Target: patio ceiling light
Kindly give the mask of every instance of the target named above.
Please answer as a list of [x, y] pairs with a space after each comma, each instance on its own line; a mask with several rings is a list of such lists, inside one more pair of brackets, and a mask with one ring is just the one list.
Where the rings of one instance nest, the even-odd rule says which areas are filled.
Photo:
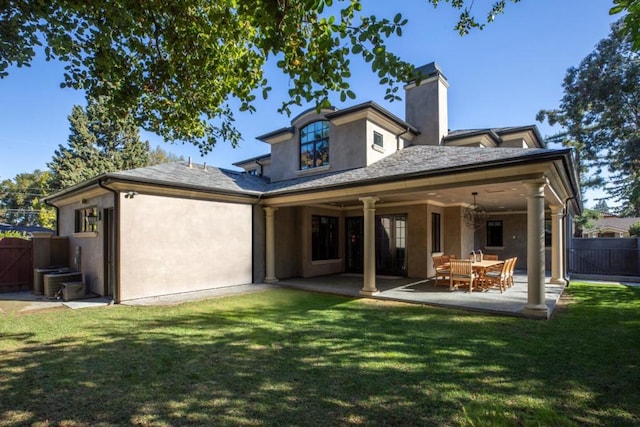
[[478, 230], [484, 226], [486, 215], [486, 210], [482, 206], [477, 203], [476, 198], [478, 194], [477, 192], [472, 192], [473, 200], [473, 204], [466, 207], [463, 212], [463, 219], [466, 226], [474, 230]]

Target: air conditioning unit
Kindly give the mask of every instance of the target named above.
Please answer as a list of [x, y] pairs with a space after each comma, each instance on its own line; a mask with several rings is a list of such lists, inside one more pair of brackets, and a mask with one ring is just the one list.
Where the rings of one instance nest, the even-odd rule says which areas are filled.
[[65, 301], [69, 301], [74, 300], [81, 299], [85, 298], [86, 293], [85, 284], [81, 282], [66, 282], [62, 284], [62, 296]]
[[53, 273], [44, 275], [44, 295], [47, 297], [56, 297], [57, 293], [62, 287], [62, 283], [80, 282], [83, 280], [82, 273], [74, 272], [76, 273]]

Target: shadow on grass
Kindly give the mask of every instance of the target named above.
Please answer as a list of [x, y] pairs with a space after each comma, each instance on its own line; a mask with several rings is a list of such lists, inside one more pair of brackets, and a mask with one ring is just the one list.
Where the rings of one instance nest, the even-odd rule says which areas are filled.
[[[611, 288], [614, 295], [601, 295], [603, 307], [590, 286], [571, 286], [578, 302], [551, 322], [539, 322], [378, 301], [356, 301], [346, 298], [285, 290], [171, 307], [139, 308], [113, 307], [71, 317], [49, 313], [46, 321], [58, 320], [64, 333], [30, 337], [30, 343], [0, 353], [0, 426], [39, 423], [177, 425], [185, 424], [246, 425], [453, 425], [569, 425], [578, 424], [619, 425], [639, 423], [640, 405], [637, 328], [623, 326], [638, 316], [626, 309], [612, 321], [609, 304], [618, 299], [638, 311], [638, 295]], [[15, 332], [13, 341], [26, 332]]]

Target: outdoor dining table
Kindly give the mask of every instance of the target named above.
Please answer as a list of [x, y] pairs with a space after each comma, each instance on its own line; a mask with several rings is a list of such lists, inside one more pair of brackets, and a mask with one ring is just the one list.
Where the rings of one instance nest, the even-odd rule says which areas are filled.
[[478, 282], [480, 286], [484, 286], [484, 277], [487, 271], [488, 270], [497, 266], [504, 264], [505, 260], [484, 260], [480, 261], [476, 261], [472, 262], [472, 266], [473, 270], [477, 273], [478, 277]]

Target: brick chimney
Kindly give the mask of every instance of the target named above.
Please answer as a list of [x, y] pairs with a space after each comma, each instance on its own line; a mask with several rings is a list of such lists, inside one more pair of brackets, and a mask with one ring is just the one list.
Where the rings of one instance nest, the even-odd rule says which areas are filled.
[[448, 134], [448, 104], [447, 99], [448, 81], [437, 64], [433, 62], [417, 68], [414, 75], [422, 77], [418, 85], [415, 80], [411, 81], [405, 86], [405, 120], [420, 131], [420, 135], [411, 140], [413, 145], [441, 145], [442, 138]]

